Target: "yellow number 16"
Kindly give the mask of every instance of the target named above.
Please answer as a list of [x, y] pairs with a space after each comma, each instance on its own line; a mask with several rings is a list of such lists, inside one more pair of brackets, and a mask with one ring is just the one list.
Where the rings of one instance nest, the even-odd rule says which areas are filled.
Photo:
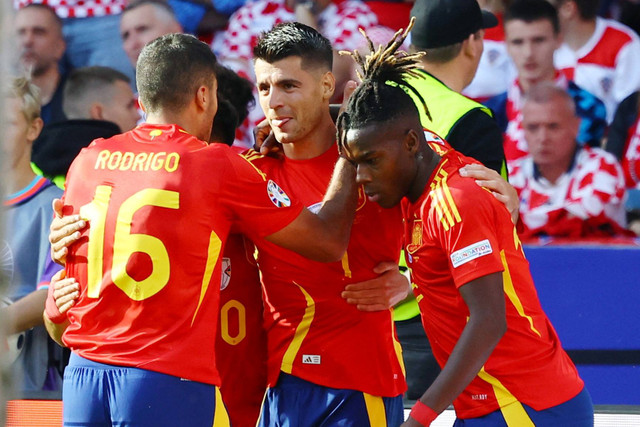
[[[170, 272], [170, 265], [168, 253], [162, 241], [156, 237], [145, 234], [131, 234], [131, 226], [134, 214], [140, 209], [146, 206], [153, 206], [172, 209], [179, 209], [179, 194], [174, 191], [155, 189], [143, 189], [132, 195], [123, 202], [118, 211], [114, 235], [111, 274], [113, 283], [132, 299], [138, 301], [151, 297], [162, 289], [168, 283]], [[104, 273], [103, 269], [105, 230], [107, 211], [113, 187], [102, 185], [97, 187], [92, 202], [80, 208], [80, 216], [90, 221], [87, 270], [87, 295], [91, 298], [98, 298]], [[152, 272], [148, 277], [140, 281], [134, 279], [126, 271], [127, 262], [133, 253], [146, 253], [152, 261]]]

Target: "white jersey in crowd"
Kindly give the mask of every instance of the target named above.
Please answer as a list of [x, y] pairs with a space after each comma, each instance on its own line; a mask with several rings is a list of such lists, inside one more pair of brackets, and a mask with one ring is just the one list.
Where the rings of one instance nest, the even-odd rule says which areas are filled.
[[605, 104], [607, 111], [607, 121], [611, 123], [618, 104], [633, 92], [640, 88], [640, 38], [628, 27], [616, 21], [597, 17], [594, 35], [579, 49], [575, 52], [564, 43], [555, 53], [554, 62], [557, 69], [568, 70], [570, 77], [576, 84], [600, 98]]

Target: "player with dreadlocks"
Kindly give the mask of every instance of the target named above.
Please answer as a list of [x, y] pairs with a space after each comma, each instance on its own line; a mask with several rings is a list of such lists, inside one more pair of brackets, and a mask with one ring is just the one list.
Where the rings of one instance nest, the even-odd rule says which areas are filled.
[[561, 346], [557, 335], [541, 307], [516, 231], [506, 207], [471, 179], [460, 176], [459, 170], [474, 161], [452, 149], [436, 135], [422, 128], [418, 111], [402, 80], [412, 71], [417, 58], [397, 51], [406, 33], [364, 58], [355, 51], [352, 55], [363, 69], [363, 81], [350, 98], [346, 109], [338, 120], [338, 137], [342, 154], [357, 166], [357, 182], [364, 186], [367, 195], [384, 207], [392, 207], [401, 203], [405, 222], [405, 246], [415, 295], [420, 307], [423, 323], [442, 372], [417, 402], [404, 426], [427, 426], [453, 402], [457, 416], [456, 426], [502, 425], [521, 426], [593, 426], [593, 409], [590, 397], [573, 364]]

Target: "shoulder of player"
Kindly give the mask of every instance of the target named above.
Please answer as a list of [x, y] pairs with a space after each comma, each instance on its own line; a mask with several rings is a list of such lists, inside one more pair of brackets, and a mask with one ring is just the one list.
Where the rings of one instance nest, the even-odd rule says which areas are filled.
[[[447, 168], [445, 165], [430, 183], [428, 189], [431, 195], [432, 205], [444, 202], [448, 204], [454, 204], [459, 209], [477, 208], [484, 201], [488, 201], [494, 198], [491, 192], [475, 183], [475, 179], [461, 176], [459, 172], [460, 165]], [[439, 174], [442, 179], [437, 179]]]

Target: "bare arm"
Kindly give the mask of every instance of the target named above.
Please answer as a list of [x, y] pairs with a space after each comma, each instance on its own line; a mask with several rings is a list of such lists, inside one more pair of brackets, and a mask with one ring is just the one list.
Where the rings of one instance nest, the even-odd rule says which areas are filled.
[[[506, 328], [505, 300], [503, 290], [502, 273], [494, 273], [469, 282], [460, 288], [460, 292], [469, 309], [469, 319], [448, 360], [442, 371], [419, 400], [437, 413], [446, 409], [468, 385], [476, 376], [505, 332]], [[407, 427], [417, 427], [421, 425], [410, 417], [402, 426]]]
[[340, 260], [347, 248], [357, 200], [357, 186], [355, 182], [356, 168], [345, 159], [339, 158], [321, 208], [317, 215], [305, 209], [300, 215], [284, 228], [266, 237], [268, 241], [299, 253], [308, 258], [322, 262], [331, 262]]
[[397, 263], [393, 262], [383, 262], [374, 267], [374, 272], [380, 275], [373, 279], [357, 283], [347, 285], [341, 295], [345, 299], [347, 303], [354, 305], [361, 311], [378, 311], [387, 310], [406, 298], [411, 291], [411, 287], [408, 279], [399, 271]]
[[486, 188], [491, 191], [494, 196], [502, 203], [506, 206], [511, 215], [513, 224], [517, 224], [519, 213], [519, 198], [516, 190], [497, 172], [482, 165], [476, 164], [472, 164], [460, 169], [461, 176], [474, 178], [479, 186]]
[[44, 307], [47, 291], [46, 289], [40, 289], [29, 294], [7, 307], [3, 309], [7, 323], [7, 334], [10, 335], [25, 331], [31, 328], [42, 324], [42, 319], [41, 314]]

